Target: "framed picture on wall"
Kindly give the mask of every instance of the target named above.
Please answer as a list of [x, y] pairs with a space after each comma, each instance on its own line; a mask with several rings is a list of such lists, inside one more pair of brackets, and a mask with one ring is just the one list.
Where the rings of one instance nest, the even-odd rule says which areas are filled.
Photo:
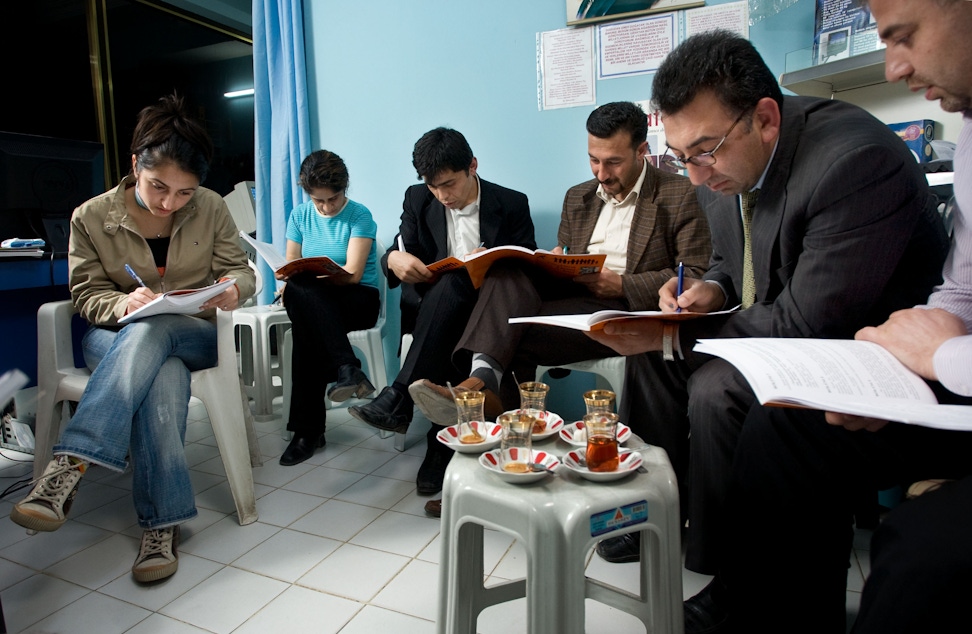
[[628, 18], [644, 14], [671, 11], [705, 5], [704, 0], [566, 0], [566, 25], [588, 24], [595, 22]]

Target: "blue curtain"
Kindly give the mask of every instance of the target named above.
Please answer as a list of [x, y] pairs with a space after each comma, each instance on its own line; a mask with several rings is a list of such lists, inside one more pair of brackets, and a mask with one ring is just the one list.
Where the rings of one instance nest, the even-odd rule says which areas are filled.
[[[272, 243], [282, 255], [286, 245], [285, 233], [287, 219], [294, 206], [308, 199], [296, 181], [300, 163], [310, 151], [308, 96], [305, 59], [302, 5], [300, 0], [253, 0], [253, 51], [255, 102], [256, 219], [257, 239]], [[273, 283], [265, 284], [259, 303], [270, 303], [275, 288]], [[264, 279], [273, 280], [272, 271], [262, 262]]]

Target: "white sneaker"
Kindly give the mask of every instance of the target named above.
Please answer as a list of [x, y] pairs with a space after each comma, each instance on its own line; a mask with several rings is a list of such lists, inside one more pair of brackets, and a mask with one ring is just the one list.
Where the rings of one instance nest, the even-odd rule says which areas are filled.
[[48, 465], [44, 473], [28, 496], [14, 506], [9, 517], [16, 523], [28, 529], [38, 531], [55, 531], [63, 525], [77, 491], [80, 480], [87, 466], [87, 462], [72, 463], [68, 455], [57, 455]]
[[138, 582], [145, 583], [164, 579], [172, 575], [177, 571], [178, 565], [177, 549], [179, 537], [179, 526], [171, 526], [166, 528], [145, 530], [142, 536], [139, 554], [132, 568], [134, 579]]

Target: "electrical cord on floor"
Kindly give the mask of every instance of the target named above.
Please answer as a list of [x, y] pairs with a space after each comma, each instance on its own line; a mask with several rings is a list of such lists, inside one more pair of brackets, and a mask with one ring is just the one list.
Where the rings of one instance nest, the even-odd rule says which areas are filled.
[[22, 475], [14, 476], [0, 476], [0, 480], [3, 480], [13, 478], [21, 478], [10, 485], [0, 493], [0, 499], [3, 499], [10, 495], [19, 491], [28, 489], [32, 483], [33, 480], [32, 473], [29, 473], [26, 478]]

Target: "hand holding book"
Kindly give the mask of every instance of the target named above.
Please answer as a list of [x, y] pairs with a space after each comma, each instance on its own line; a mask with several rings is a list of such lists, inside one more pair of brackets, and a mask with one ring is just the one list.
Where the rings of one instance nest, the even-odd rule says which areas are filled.
[[324, 256], [299, 258], [288, 262], [285, 257], [279, 254], [271, 244], [256, 240], [241, 230], [239, 236], [249, 243], [274, 271], [278, 278], [284, 280], [299, 273], [309, 272], [321, 277], [329, 276], [350, 275], [345, 269], [328, 257]]
[[940, 404], [924, 380], [906, 367], [889, 352], [875, 343], [862, 341], [790, 338], [701, 339], [695, 346], [694, 351], [720, 357], [736, 366], [750, 384], [759, 402], [765, 405], [808, 408], [945, 429], [972, 431], [972, 406]]

